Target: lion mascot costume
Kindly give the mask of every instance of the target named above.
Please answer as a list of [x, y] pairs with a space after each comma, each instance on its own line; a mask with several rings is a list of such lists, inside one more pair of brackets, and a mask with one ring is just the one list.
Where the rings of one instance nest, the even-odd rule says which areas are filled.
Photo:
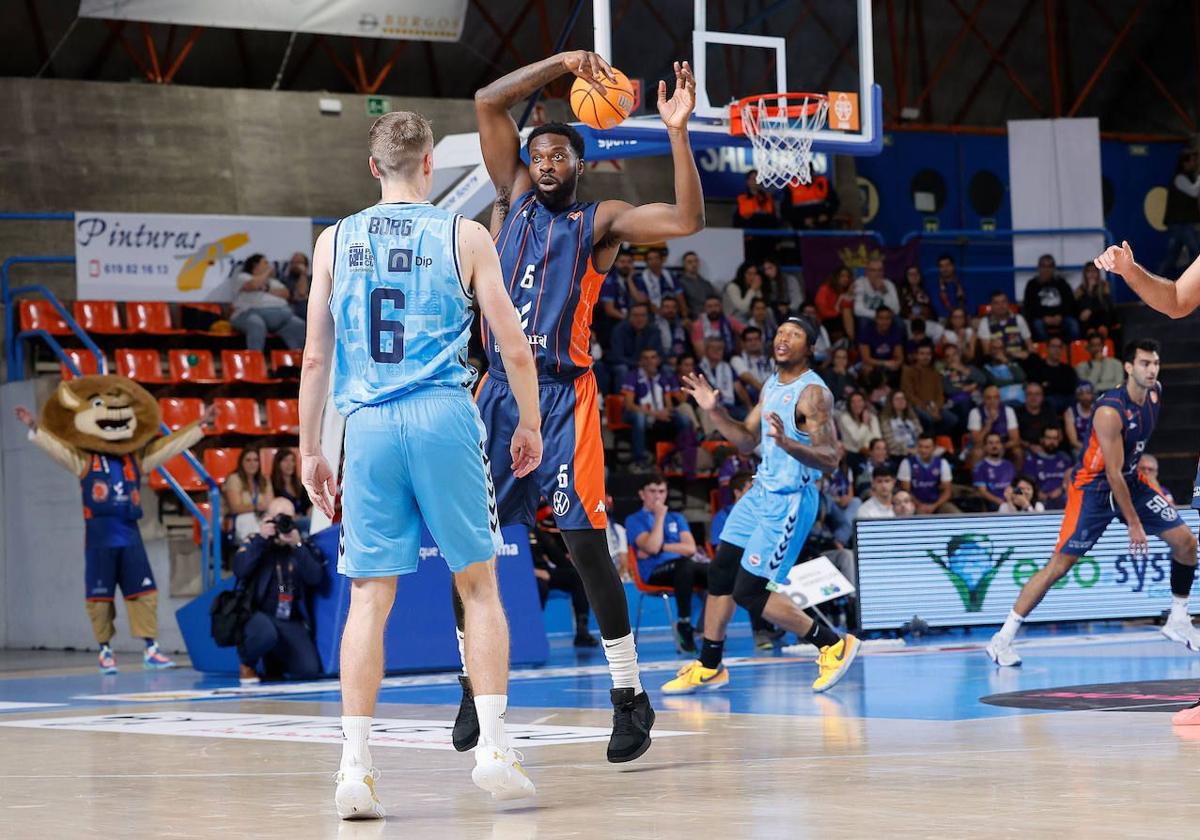
[[183, 427], [168, 436], [159, 437], [160, 412], [155, 398], [131, 379], [113, 375], [94, 375], [63, 381], [42, 409], [39, 423], [25, 407], [16, 408], [17, 417], [30, 428], [29, 439], [80, 479], [86, 533], [85, 594], [87, 611], [100, 651], [100, 668], [103, 673], [118, 672], [110, 641], [115, 634], [115, 594], [118, 584], [126, 602], [131, 634], [145, 640], [144, 667], [148, 669], [173, 668], [175, 663], [157, 649], [157, 589], [138, 526], [141, 516], [140, 489], [143, 476], [203, 439], [202, 424], [210, 423], [213, 415], [211, 407], [201, 420]]

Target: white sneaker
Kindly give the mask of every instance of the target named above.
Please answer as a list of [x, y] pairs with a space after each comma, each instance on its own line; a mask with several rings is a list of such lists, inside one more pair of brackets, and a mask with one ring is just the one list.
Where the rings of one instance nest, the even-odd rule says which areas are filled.
[[1013, 667], [1021, 665], [1022, 661], [1020, 656], [1016, 653], [1011, 640], [1003, 639], [998, 632], [992, 638], [985, 649], [987, 654], [997, 665], [1005, 667]]
[[1200, 631], [1193, 625], [1189, 616], [1185, 614], [1176, 614], [1173, 610], [1169, 615], [1167, 622], [1161, 629], [1162, 634], [1169, 640], [1182, 644], [1193, 652], [1200, 652]]
[[344, 820], [384, 819], [385, 811], [376, 794], [374, 783], [380, 774], [375, 768], [348, 767], [340, 770], [334, 776], [337, 786], [335, 793], [335, 804], [339, 817]]
[[495, 800], [511, 800], [533, 796], [536, 792], [535, 786], [529, 778], [520, 762], [524, 760], [523, 755], [513, 748], [501, 748], [490, 742], [481, 739], [474, 751], [476, 765], [472, 772], [472, 778], [475, 784], [482, 789], [491, 793]]

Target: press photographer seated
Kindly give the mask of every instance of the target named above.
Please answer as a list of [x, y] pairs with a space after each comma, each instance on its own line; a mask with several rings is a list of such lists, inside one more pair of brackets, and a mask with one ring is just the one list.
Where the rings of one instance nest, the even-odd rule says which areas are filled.
[[311, 619], [307, 605], [308, 588], [319, 585], [324, 574], [322, 557], [310, 544], [302, 541], [294, 521], [295, 509], [290, 499], [275, 497], [269, 504], [258, 530], [243, 543], [233, 558], [233, 570], [239, 584], [250, 593], [253, 610], [243, 629], [243, 641], [237, 646], [242, 684], [257, 682], [259, 661], [267, 677], [310, 677], [320, 673], [321, 665], [311, 630]]

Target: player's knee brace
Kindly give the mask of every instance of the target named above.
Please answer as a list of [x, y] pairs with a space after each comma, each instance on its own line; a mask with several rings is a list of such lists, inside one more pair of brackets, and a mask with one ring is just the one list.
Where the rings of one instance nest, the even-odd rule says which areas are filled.
[[708, 583], [707, 590], [710, 595], [721, 596], [732, 595], [740, 566], [743, 549], [721, 541], [718, 546], [713, 560], [708, 569]]
[[770, 595], [767, 579], [751, 574], [743, 569], [739, 569], [733, 591], [733, 596], [735, 603], [744, 608], [755, 619], [761, 617]]

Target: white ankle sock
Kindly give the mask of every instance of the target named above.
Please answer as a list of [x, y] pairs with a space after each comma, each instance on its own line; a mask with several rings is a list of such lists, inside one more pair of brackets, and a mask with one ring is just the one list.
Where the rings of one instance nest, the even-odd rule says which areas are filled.
[[1189, 598], [1172, 595], [1171, 617], [1181, 618], [1190, 622], [1189, 605]]
[[480, 740], [486, 740], [503, 749], [508, 748], [508, 742], [504, 727], [504, 723], [507, 701], [507, 695], [475, 695], [474, 701], [480, 729]]
[[457, 644], [460, 657], [460, 661], [462, 666], [462, 676], [468, 676], [465, 651], [465, 635], [462, 629], [456, 629]]
[[622, 638], [614, 640], [604, 639], [603, 645], [614, 687], [619, 688], [633, 688], [635, 695], [642, 693], [643, 689], [641, 685], [636, 651], [632, 633]]
[[1013, 610], [1011, 610], [1002, 627], [998, 634], [1003, 639], [1009, 642], [1014, 640], [1025, 619]]
[[341, 768], [355, 767], [367, 769], [373, 767], [370, 753], [367, 743], [371, 728], [372, 718], [368, 716], [343, 716], [341, 720], [344, 739], [341, 763]]

